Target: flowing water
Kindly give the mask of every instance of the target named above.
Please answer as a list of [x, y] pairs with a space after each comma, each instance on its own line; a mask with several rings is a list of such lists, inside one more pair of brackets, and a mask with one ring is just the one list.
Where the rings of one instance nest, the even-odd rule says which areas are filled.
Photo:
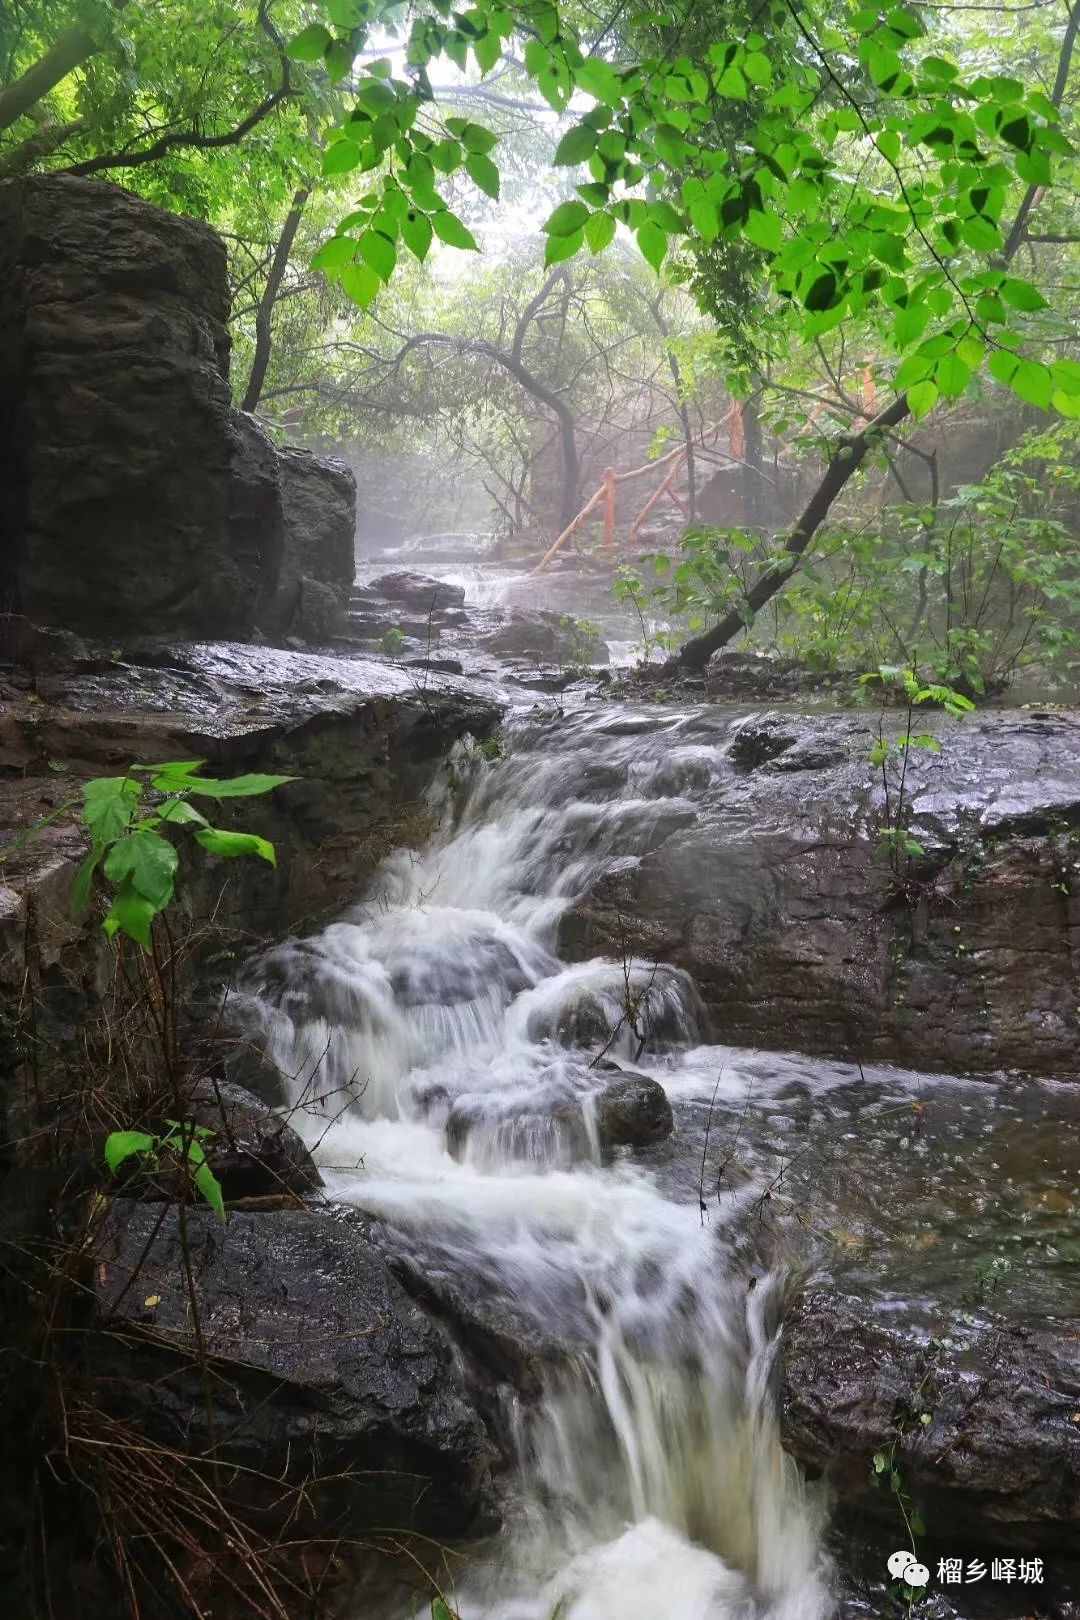
[[[633, 859], [694, 813], [694, 798], [731, 771], [725, 755], [739, 718], [701, 723], [695, 711], [586, 709], [566, 715], [524, 714], [508, 722], [506, 758], [467, 766], [464, 790], [443, 802], [441, 828], [425, 850], [392, 856], [363, 903], [317, 938], [280, 945], [255, 966], [250, 983], [280, 1068], [293, 1077], [294, 1124], [308, 1135], [332, 1198], [362, 1208], [424, 1276], [452, 1278], [540, 1355], [541, 1393], [503, 1403], [517, 1463], [503, 1533], [477, 1552], [453, 1597], [465, 1620], [823, 1620], [832, 1612], [819, 1509], [779, 1445], [769, 1373], [789, 1266], [777, 1224], [759, 1218], [774, 1161], [798, 1162], [785, 1130], [848, 1143], [851, 1243], [857, 1252], [874, 1200], [860, 1206], [853, 1115], [870, 1110], [910, 1168], [927, 1146], [902, 1134], [919, 1077], [703, 1046], [694, 989], [678, 970], [634, 959], [564, 964], [556, 953], [559, 918], [606, 864]], [[602, 1152], [596, 1106], [614, 1064], [659, 1079], [676, 1108], [676, 1137], [652, 1156]], [[740, 1148], [721, 1197], [699, 1198], [713, 1118]], [[862, 1165], [876, 1190], [889, 1173], [881, 1136], [871, 1133]], [[964, 1117], [966, 1082], [956, 1082], [956, 1118]], [[970, 1107], [981, 1134], [988, 1108]]]

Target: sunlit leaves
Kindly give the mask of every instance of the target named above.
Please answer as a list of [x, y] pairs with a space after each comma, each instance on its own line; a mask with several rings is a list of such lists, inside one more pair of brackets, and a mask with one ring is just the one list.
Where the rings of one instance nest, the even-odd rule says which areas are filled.
[[464, 250], [479, 251], [478, 245], [471, 232], [458, 217], [449, 210], [443, 209], [430, 215], [430, 221], [436, 235], [444, 242], [453, 247]]

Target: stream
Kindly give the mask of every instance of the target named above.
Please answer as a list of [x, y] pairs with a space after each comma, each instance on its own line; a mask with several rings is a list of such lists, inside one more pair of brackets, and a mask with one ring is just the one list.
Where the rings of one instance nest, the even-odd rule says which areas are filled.
[[[835, 1609], [823, 1536], [827, 1509], [781, 1448], [769, 1377], [785, 1295], [826, 1247], [855, 1290], [873, 1290], [876, 1255], [889, 1242], [908, 1261], [905, 1298], [913, 1315], [932, 1318], [935, 1290], [980, 1274], [988, 1227], [1028, 1225], [1018, 1270], [1041, 1299], [1053, 1281], [1054, 1236], [1027, 1207], [1032, 1167], [1001, 1161], [1034, 1150], [1043, 1186], [1069, 1186], [1061, 1111], [1076, 1113], [1076, 1094], [1037, 1084], [1019, 1095], [995, 1084], [708, 1045], [693, 985], [678, 969], [632, 958], [568, 964], [558, 958], [559, 919], [604, 868], [643, 853], [731, 770], [726, 753], [746, 714], [670, 707], [601, 707], [521, 709], [506, 721], [503, 758], [463, 751], [456, 791], [441, 787], [440, 824], [426, 848], [389, 857], [363, 902], [317, 937], [276, 946], [253, 967], [245, 990], [257, 1002], [275, 1063], [292, 1078], [291, 1118], [317, 1159], [331, 1200], [360, 1209], [413, 1273], [477, 1301], [534, 1355], [540, 1387], [525, 1399], [508, 1383], [497, 1394], [515, 1465], [504, 1483], [504, 1530], [473, 1549], [449, 1596], [464, 1620], [825, 1620]], [[675, 1135], [648, 1148], [606, 1150], [596, 1122], [604, 1090], [620, 1072], [659, 1080], [674, 1110]], [[406, 1620], [399, 1600], [371, 1618]], [[930, 1084], [935, 1106], [921, 1124]]]

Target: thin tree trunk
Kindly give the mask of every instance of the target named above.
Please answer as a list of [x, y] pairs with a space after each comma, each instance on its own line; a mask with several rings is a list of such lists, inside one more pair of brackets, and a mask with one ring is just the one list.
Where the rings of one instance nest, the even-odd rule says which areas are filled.
[[260, 399], [271, 357], [273, 312], [287, 267], [294, 242], [310, 192], [309, 188], [301, 188], [295, 193], [273, 256], [266, 283], [256, 311], [256, 329], [253, 361], [241, 408], [244, 412], [254, 412]]
[[[43, 56], [10, 85], [0, 91], [0, 132], [8, 128], [28, 112], [70, 73], [103, 47], [86, 28], [75, 26], [64, 32]], [[121, 10], [129, 0], [115, 0], [115, 10]]]
[[673, 660], [674, 665], [694, 669], [703, 668], [714, 653], [744, 629], [789, 579], [810, 542], [826, 518], [834, 502], [883, 433], [896, 426], [910, 413], [905, 392], [874, 418], [861, 433], [845, 437], [833, 452], [821, 482], [785, 543], [783, 558], [765, 571], [753, 585], [738, 610], [732, 610], [712, 629], [686, 642]]

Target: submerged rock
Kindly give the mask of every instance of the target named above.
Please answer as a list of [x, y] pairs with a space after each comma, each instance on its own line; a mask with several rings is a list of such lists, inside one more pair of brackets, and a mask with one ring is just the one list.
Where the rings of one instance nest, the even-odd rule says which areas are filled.
[[[459, 1386], [448, 1339], [394, 1280], [381, 1254], [359, 1224], [304, 1212], [232, 1213], [225, 1227], [204, 1209], [188, 1208], [186, 1219], [194, 1302], [211, 1373], [205, 1385], [200, 1375], [176, 1209], [115, 1199], [95, 1243], [92, 1274], [97, 1332], [88, 1342], [89, 1368], [103, 1402], [157, 1441], [197, 1452], [213, 1449], [228, 1497], [284, 1521], [295, 1507], [299, 1534], [347, 1533], [370, 1523], [440, 1535], [491, 1524], [490, 1468], [493, 1452], [480, 1419]], [[307, 1486], [299, 1498], [289, 1488]]]
[[984, 1321], [938, 1339], [894, 1324], [857, 1299], [814, 1291], [795, 1304], [783, 1328], [780, 1370], [781, 1425], [784, 1447], [814, 1474], [821, 1474], [844, 1507], [901, 1528], [896, 1502], [875, 1458], [898, 1470], [903, 1486], [934, 1542], [987, 1554], [1075, 1550], [1080, 1529], [1080, 1319], [1025, 1326]]

